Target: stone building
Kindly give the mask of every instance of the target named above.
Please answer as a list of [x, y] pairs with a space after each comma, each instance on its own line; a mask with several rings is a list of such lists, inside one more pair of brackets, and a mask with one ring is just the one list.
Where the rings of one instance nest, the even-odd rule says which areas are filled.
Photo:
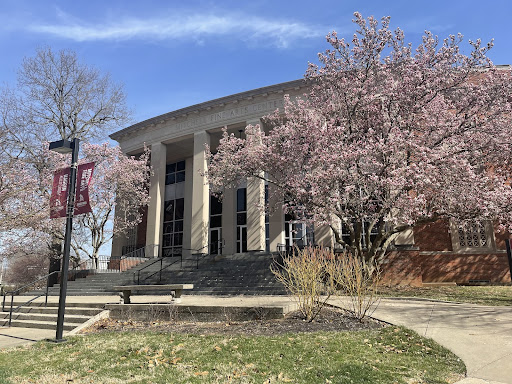
[[[329, 229], [309, 227], [278, 211], [270, 215], [263, 214], [256, 206], [264, 202], [266, 187], [262, 181], [249, 180], [237, 189], [227, 191], [221, 202], [211, 195], [203, 173], [207, 168], [205, 145], [215, 150], [222, 135], [222, 128], [227, 127], [229, 133], [244, 136], [243, 129], [249, 124], [259, 124], [262, 117], [282, 107], [284, 94], [292, 96], [302, 95], [306, 90], [304, 80], [297, 80], [240, 93], [177, 110], [140, 122], [112, 134], [111, 138], [117, 141], [125, 153], [135, 155], [141, 152], [146, 144], [151, 148], [151, 162], [154, 173], [151, 178], [150, 195], [151, 199], [143, 220], [136, 230], [126, 236], [118, 236], [113, 239], [112, 255], [118, 256], [138, 248], [145, 248], [145, 254], [151, 257], [181, 255], [185, 258], [195, 253], [230, 254], [261, 251], [274, 252], [286, 246], [315, 244], [320, 245], [332, 245]], [[399, 238], [384, 267], [386, 282], [418, 285], [427, 282], [511, 281], [503, 237], [496, 236], [490, 223], [478, 223], [470, 230], [464, 231], [447, 222], [438, 222], [416, 228]]]

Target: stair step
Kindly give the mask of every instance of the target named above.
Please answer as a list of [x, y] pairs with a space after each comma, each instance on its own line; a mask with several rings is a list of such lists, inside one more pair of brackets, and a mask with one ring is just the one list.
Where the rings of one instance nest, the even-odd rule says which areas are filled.
[[[84, 303], [72, 302], [66, 301], [66, 311], [71, 308], [84, 308], [102, 310], [104, 304], [90, 303]], [[22, 305], [24, 307], [32, 308], [33, 307], [40, 308], [44, 308], [44, 303], [36, 302], [32, 302], [27, 304], [24, 300], [17, 297], [13, 303], [14, 307]], [[57, 308], [59, 304], [58, 302], [48, 302], [46, 306], [48, 309], [53, 307]], [[10, 306], [6, 305], [6, 309]]]
[[[42, 321], [57, 322], [57, 314], [48, 314], [32, 313], [20, 312], [16, 312], [12, 314], [12, 320], [25, 320]], [[69, 323], [75, 323], [79, 324], [83, 323], [88, 320], [90, 316], [66, 314], [65, 315], [65, 321]], [[9, 312], [0, 312], [0, 319], [5, 320], [9, 320]]]
[[[56, 306], [39, 307], [33, 306], [23, 306], [17, 310], [17, 313], [44, 314], [58, 314], [58, 307]], [[81, 315], [89, 317], [95, 316], [103, 310], [98, 308], [82, 307], [72, 307], [70, 308], [66, 308], [65, 315]]]
[[[35, 328], [42, 329], [56, 329], [56, 321], [47, 321], [25, 320], [15, 320], [13, 319], [11, 323], [11, 327]], [[70, 331], [83, 323], [73, 323], [65, 322], [63, 326], [63, 331]], [[8, 319], [6, 320], [0, 320], [0, 326], [8, 326]]]

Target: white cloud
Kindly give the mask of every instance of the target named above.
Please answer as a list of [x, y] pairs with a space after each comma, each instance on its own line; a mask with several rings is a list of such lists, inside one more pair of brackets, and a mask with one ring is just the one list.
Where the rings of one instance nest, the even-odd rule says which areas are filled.
[[85, 22], [58, 10], [58, 22], [33, 24], [27, 27], [30, 31], [38, 33], [81, 42], [106, 40], [115, 41], [138, 39], [163, 40], [190, 40], [201, 42], [210, 37], [227, 37], [234, 38], [244, 41], [250, 41], [285, 48], [293, 41], [324, 36], [331, 29], [285, 20], [273, 20], [241, 14], [222, 14], [207, 13], [203, 14], [173, 15], [165, 17], [147, 18], [126, 17], [115, 21], [93, 24]]

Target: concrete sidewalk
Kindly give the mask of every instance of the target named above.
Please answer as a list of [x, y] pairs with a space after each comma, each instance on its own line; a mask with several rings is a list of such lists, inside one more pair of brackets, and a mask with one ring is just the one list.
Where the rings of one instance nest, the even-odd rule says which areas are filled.
[[56, 330], [48, 330], [31, 328], [11, 327], [0, 327], [0, 349], [22, 346], [28, 344], [32, 344], [38, 341], [46, 339], [55, 339], [56, 335]]
[[512, 384], [512, 307], [492, 307], [477, 305], [414, 300], [382, 299], [373, 317], [398, 325], [402, 325], [414, 330], [422, 336], [429, 337], [452, 351], [463, 360], [467, 368], [467, 378], [456, 384]]

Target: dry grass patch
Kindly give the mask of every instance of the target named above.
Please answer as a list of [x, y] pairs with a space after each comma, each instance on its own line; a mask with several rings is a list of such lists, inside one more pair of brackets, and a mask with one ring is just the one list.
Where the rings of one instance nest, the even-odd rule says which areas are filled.
[[450, 352], [429, 339], [424, 339], [413, 332], [399, 327], [389, 327], [376, 330], [352, 332], [323, 332], [260, 336], [184, 334], [162, 332], [106, 332], [71, 338], [66, 344], [38, 343], [30, 347], [20, 348], [0, 352], [0, 384], [34, 383], [72, 384], [163, 383], [338, 383], [452, 383], [463, 376], [465, 369], [463, 363]]

